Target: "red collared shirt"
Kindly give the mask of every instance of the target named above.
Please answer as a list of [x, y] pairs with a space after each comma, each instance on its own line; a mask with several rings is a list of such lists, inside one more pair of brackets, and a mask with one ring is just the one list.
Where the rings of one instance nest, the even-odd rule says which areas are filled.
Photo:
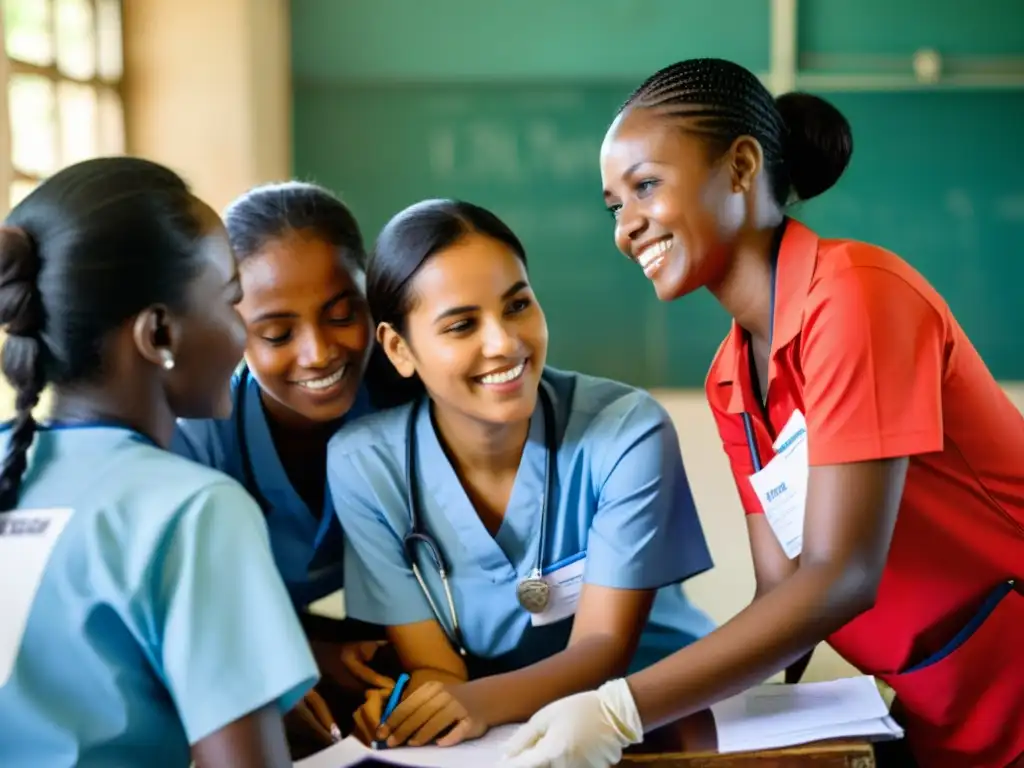
[[[755, 472], [741, 414], [749, 414], [763, 466], [775, 456], [771, 444], [796, 409], [806, 418], [808, 461], [810, 467], [905, 456], [910, 458], [903, 499], [875, 606], [829, 638], [832, 645], [858, 668], [889, 679], [900, 697], [900, 680], [909, 667], [941, 649], [969, 620], [987, 594], [1010, 578], [1024, 584], [1024, 418], [994, 379], [940, 295], [908, 263], [882, 248], [850, 240], [820, 240], [809, 228], [789, 220], [779, 248], [765, 420], [751, 381], [746, 335], [735, 324], [716, 355], [705, 388], [747, 514], [763, 512], [748, 477]], [[953, 703], [923, 718], [955, 739], [1000, 741], [1006, 733], [960, 734], [950, 724], [963, 683], [951, 678], [942, 683]], [[979, 669], [988, 656], [998, 666], [999, 653], [982, 641], [980, 631], [937, 666]], [[997, 608], [1022, 624], [1017, 641], [1024, 641], [1024, 598], [1014, 593]], [[1020, 699], [1014, 727], [1024, 735], [1024, 698]], [[1024, 675], [1010, 698], [1024, 695]], [[913, 701], [917, 692], [906, 687], [904, 700]], [[973, 695], [971, 706], [983, 708]]]

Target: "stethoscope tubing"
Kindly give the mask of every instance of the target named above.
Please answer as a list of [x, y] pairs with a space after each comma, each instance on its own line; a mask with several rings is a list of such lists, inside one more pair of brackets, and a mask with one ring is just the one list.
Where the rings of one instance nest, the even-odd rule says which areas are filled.
[[[406, 469], [407, 501], [410, 519], [410, 530], [403, 538], [403, 550], [409, 566], [436, 619], [453, 645], [463, 657], [467, 655], [458, 619], [458, 615], [449, 580], [449, 568], [439, 544], [423, 526], [420, 504], [416, 454], [418, 416], [425, 397], [420, 397], [411, 406], [407, 424]], [[538, 390], [545, 421], [545, 440], [546, 456], [544, 493], [542, 498], [538, 546], [533, 573], [539, 577], [542, 571], [549, 506], [556, 480], [558, 440], [553, 403], [542, 381]], [[449, 629], [425, 581], [416, 556], [417, 546], [425, 546], [439, 575], [448, 609]]]

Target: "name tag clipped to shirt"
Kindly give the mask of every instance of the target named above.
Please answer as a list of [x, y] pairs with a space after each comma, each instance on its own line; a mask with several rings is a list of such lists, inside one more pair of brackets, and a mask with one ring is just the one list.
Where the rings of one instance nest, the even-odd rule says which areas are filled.
[[757, 495], [770, 526], [786, 555], [790, 560], [801, 554], [809, 469], [806, 424], [803, 414], [795, 410], [773, 445], [777, 455], [762, 470], [750, 476], [750, 481]]
[[0, 622], [0, 688], [7, 683], [20, 650], [29, 615], [51, 554], [73, 511], [69, 508], [15, 510], [0, 514]]
[[548, 585], [550, 589], [548, 607], [542, 612], [531, 615], [531, 626], [542, 626], [558, 622], [575, 614], [584, 582], [584, 573], [586, 562], [586, 550], [557, 562], [548, 567], [541, 577]]

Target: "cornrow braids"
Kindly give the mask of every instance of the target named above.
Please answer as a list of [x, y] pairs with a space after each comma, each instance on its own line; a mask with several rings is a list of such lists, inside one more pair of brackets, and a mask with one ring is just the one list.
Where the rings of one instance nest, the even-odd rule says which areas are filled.
[[715, 58], [698, 58], [675, 63], [660, 70], [643, 82], [627, 99], [619, 109], [620, 113], [631, 106], [657, 110], [668, 116], [682, 117], [692, 121], [691, 130], [708, 136], [724, 150], [739, 136], [746, 135], [753, 137], [760, 143], [767, 168], [773, 182], [773, 194], [781, 205], [788, 196], [789, 180], [785, 170], [785, 144], [788, 131], [771, 94], [756, 76], [744, 67], [729, 61]]

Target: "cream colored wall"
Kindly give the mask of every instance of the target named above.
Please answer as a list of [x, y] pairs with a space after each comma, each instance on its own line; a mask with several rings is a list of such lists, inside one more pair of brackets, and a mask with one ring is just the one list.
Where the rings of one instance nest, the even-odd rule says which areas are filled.
[[[220, 210], [235, 196], [254, 184], [288, 177], [291, 165], [288, 0], [125, 0], [127, 138], [130, 152], [157, 160], [174, 168], [191, 182], [198, 195]], [[745, 606], [753, 592], [753, 576], [743, 518], [733, 482], [709, 411], [700, 392], [670, 391], [656, 393], [676, 424], [701, 517], [717, 566], [687, 585], [691, 597], [721, 623]], [[826, 647], [817, 652], [808, 674], [814, 680], [850, 673], [850, 668]], [[6, 386], [0, 384], [0, 416], [10, 417], [12, 397]], [[326, 613], [342, 611], [341, 597], [334, 596], [319, 604]], [[1024, 384], [1007, 388], [1019, 408], [1024, 406]], [[0, 130], [0, 149], [9, 138]]]
[[166, 164], [185, 176], [199, 196], [219, 210], [245, 189], [259, 183], [287, 178], [291, 167], [291, 118], [289, 0], [125, 0], [125, 94], [129, 151]]

